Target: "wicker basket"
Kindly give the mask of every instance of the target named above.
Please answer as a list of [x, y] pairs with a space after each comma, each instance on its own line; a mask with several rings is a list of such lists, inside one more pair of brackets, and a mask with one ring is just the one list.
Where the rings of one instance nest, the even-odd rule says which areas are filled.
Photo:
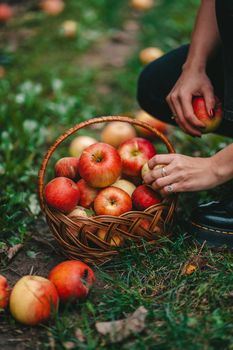
[[[119, 249], [110, 244], [116, 235], [125, 243], [132, 239], [138, 246], [142, 246], [142, 238], [150, 244], [155, 244], [163, 236], [171, 236], [171, 231], [177, 199], [177, 195], [169, 196], [160, 203], [152, 206], [144, 211], [132, 211], [125, 213], [119, 217], [107, 215], [103, 215], [86, 218], [82, 217], [71, 219], [66, 215], [47, 206], [43, 195], [45, 174], [49, 160], [54, 152], [61, 143], [71, 135], [79, 130], [94, 124], [116, 121], [126, 122], [136, 126], [140, 126], [154, 133], [155, 137], [164, 143], [169, 153], [175, 153], [174, 149], [172, 145], [165, 135], [153, 128], [148, 124], [136, 120], [131, 118], [120, 116], [108, 116], [91, 119], [76, 125], [60, 136], [50, 148], [46, 154], [42, 162], [38, 177], [38, 189], [41, 208], [45, 215], [49, 226], [55, 238], [59, 243], [65, 256], [71, 259], [81, 259], [88, 263], [101, 264], [110, 260], [114, 255], [118, 254]], [[107, 232], [103, 240], [95, 234], [96, 233], [99, 228]], [[146, 220], [151, 224], [145, 228], [141, 223]]]

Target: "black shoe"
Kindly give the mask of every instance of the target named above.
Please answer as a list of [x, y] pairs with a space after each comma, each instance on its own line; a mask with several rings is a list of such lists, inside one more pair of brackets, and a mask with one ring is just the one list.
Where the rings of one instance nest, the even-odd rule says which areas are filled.
[[220, 202], [211, 202], [207, 204], [201, 205], [194, 210], [189, 220], [188, 225], [188, 233], [192, 234], [199, 242], [207, 241], [207, 245], [218, 247], [225, 245], [230, 248], [233, 248], [233, 198]]

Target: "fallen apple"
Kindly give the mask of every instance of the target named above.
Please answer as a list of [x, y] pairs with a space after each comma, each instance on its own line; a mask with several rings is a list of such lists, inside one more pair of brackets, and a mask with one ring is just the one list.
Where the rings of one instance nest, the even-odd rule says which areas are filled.
[[56, 289], [54, 285], [49, 280], [45, 278], [40, 276], [26, 275], [18, 280], [11, 292], [9, 305], [12, 316], [19, 322], [28, 325], [33, 326], [45, 321], [54, 316], [58, 308], [59, 300], [58, 294]]
[[132, 201], [128, 193], [119, 188], [111, 186], [100, 191], [96, 198], [95, 197], [94, 205], [94, 209], [97, 215], [109, 215], [118, 216], [122, 214], [131, 210], [132, 208]]
[[[139, 110], [135, 115], [135, 119], [138, 121], [144, 122], [148, 124], [160, 132], [167, 134], [168, 130], [169, 130], [169, 126], [165, 123], [154, 117], [142, 110]], [[155, 134], [151, 131], [145, 128], [139, 126], [135, 126], [140, 135], [145, 137], [150, 138], [155, 137]]]
[[79, 188], [75, 182], [65, 177], [57, 177], [49, 182], [44, 189], [44, 195], [46, 202], [49, 206], [62, 212], [67, 213], [73, 210], [78, 204], [80, 196]]
[[79, 204], [85, 208], [90, 208], [92, 205], [99, 191], [99, 190], [90, 186], [84, 179], [80, 179], [77, 183], [80, 193], [80, 197]]
[[118, 178], [121, 174], [121, 159], [119, 154], [117, 150], [112, 146], [108, 144], [99, 142], [92, 145], [85, 149], [82, 154], [79, 161], [79, 172], [81, 176], [90, 186], [103, 188], [108, 186], [114, 183]]
[[130, 140], [126, 141], [120, 146], [118, 150], [122, 161], [122, 170], [123, 174], [136, 177], [136, 176], [141, 177], [141, 172], [142, 166], [151, 158], [156, 154], [156, 150], [153, 144], [149, 141], [143, 138], [136, 137]]
[[79, 172], [78, 174], [78, 169], [79, 159], [76, 157], [63, 157], [56, 162], [55, 167], [55, 176], [58, 177], [65, 177], [75, 180], [78, 178]]
[[5, 309], [8, 305], [10, 293], [10, 288], [6, 278], [4, 276], [0, 275], [0, 309]]
[[93, 270], [87, 265], [81, 261], [73, 260], [67, 260], [55, 266], [50, 272], [48, 278], [55, 286], [57, 290], [59, 297], [62, 302], [70, 302], [76, 300], [84, 300], [87, 296], [95, 280], [95, 276]]
[[42, 11], [49, 15], [54, 16], [55, 16], [61, 13], [64, 9], [65, 5], [63, 1], [61, 0], [42, 0], [40, 4]]
[[147, 10], [151, 9], [154, 5], [154, 0], [131, 0], [131, 6], [135, 9], [141, 11]]
[[139, 56], [139, 58], [142, 64], [146, 65], [155, 60], [164, 55], [164, 53], [160, 48], [156, 47], [149, 47], [140, 51]]
[[133, 192], [132, 197], [133, 206], [137, 209], [143, 211], [149, 207], [156, 204], [160, 203], [162, 200], [162, 198], [159, 193], [155, 191], [150, 187], [146, 185], [139, 185], [141, 186], [137, 187], [135, 191]]
[[132, 138], [136, 136], [136, 131], [134, 127], [130, 124], [125, 122], [115, 121], [116, 122], [111, 122], [107, 124], [107, 125], [103, 130], [101, 134], [101, 141], [105, 143], [109, 144], [116, 148], [118, 148], [121, 143]]
[[5, 22], [9, 21], [12, 17], [13, 16], [13, 12], [11, 6], [7, 4], [2, 3], [1, 5], [0, 3], [0, 22], [4, 23]]
[[77, 136], [77, 137], [73, 139], [70, 145], [69, 150], [70, 155], [74, 157], [80, 157], [84, 149], [93, 144], [98, 142], [97, 140], [91, 137], [87, 136]]
[[111, 185], [114, 187], [116, 187], [121, 189], [128, 193], [130, 197], [131, 197], [131, 196], [133, 192], [136, 188], [136, 186], [134, 184], [127, 180], [123, 179], [119, 179], [114, 183]]
[[77, 34], [77, 22], [76, 22], [72, 20], [67, 20], [62, 23], [61, 30], [64, 37], [69, 38], [75, 38]]
[[202, 133], [209, 133], [215, 131], [219, 126], [222, 120], [223, 116], [223, 112], [222, 105], [219, 99], [215, 95], [215, 102], [216, 100], [214, 111], [213, 110], [214, 113], [212, 117], [210, 117], [206, 108], [206, 106], [205, 101], [203, 97], [194, 97], [192, 103], [193, 109], [195, 114], [200, 121], [206, 126], [203, 130], [202, 128]]

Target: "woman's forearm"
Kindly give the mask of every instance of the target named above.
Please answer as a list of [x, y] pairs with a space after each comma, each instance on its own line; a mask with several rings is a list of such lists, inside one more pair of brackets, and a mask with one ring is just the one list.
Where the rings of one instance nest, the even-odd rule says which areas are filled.
[[206, 65], [208, 59], [219, 45], [220, 43], [220, 39], [216, 17], [215, 8], [215, 0], [202, 0], [198, 13], [192, 35], [190, 47], [187, 59], [182, 69], [192, 69], [201, 70], [205, 69]]
[[220, 151], [213, 156], [211, 157], [213, 162], [213, 165], [218, 181], [217, 185], [225, 182], [229, 180], [233, 179], [233, 143], [231, 144]]

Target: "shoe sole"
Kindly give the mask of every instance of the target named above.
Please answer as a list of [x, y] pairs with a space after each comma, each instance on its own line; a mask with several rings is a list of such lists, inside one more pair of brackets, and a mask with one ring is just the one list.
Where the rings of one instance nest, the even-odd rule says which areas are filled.
[[189, 222], [188, 228], [188, 232], [196, 238], [198, 242], [203, 243], [205, 240], [209, 246], [216, 247], [226, 246], [233, 249], [233, 232], [231, 231], [218, 229], [208, 226], [201, 225], [194, 222]]

